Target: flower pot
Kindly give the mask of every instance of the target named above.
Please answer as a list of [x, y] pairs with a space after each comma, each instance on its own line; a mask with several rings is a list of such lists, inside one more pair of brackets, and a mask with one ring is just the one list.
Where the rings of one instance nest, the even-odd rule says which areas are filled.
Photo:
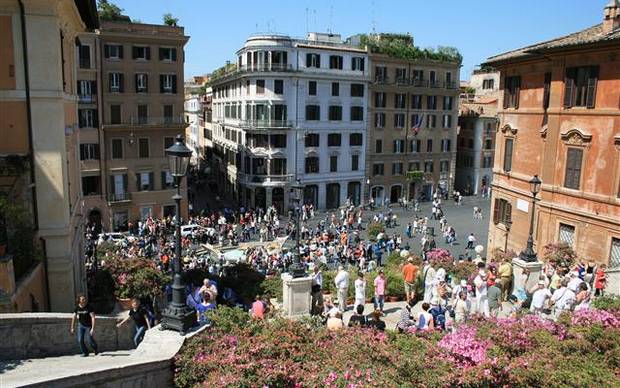
[[396, 296], [387, 296], [388, 303], [389, 302], [398, 302], [400, 299], [400, 297]]
[[131, 309], [131, 299], [129, 298], [117, 298], [117, 304], [122, 311]]

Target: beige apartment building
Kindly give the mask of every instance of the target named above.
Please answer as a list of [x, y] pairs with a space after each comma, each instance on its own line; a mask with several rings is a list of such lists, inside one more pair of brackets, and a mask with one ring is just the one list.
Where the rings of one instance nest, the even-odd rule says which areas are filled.
[[84, 209], [79, 182], [80, 170], [77, 150], [80, 134], [77, 111], [77, 44], [79, 33], [97, 28], [98, 21], [95, 0], [21, 0], [23, 1], [0, 1], [0, 140], [0, 197], [31, 216], [35, 235], [32, 243], [41, 242], [41, 253], [24, 254], [17, 246], [13, 220], [0, 220], [0, 245], [4, 245], [0, 257], [0, 311], [34, 311], [38, 310], [69, 311], [73, 308], [76, 295], [85, 291], [86, 282], [84, 268], [82, 242]]
[[376, 203], [395, 202], [404, 197], [410, 199], [423, 197], [429, 199], [435, 191], [451, 191], [453, 187], [455, 166], [460, 64], [456, 62], [429, 60], [411, 60], [370, 52], [369, 59], [371, 70], [366, 169], [367, 174], [365, 194], [368, 201], [370, 195]]
[[[78, 83], [80, 105], [78, 111], [81, 137], [79, 142], [80, 152], [81, 187], [85, 200], [88, 217], [95, 222], [100, 219], [105, 230], [125, 230], [128, 224], [150, 216], [159, 217], [174, 214], [173, 184], [164, 150], [173, 144], [174, 136], [185, 133], [183, 82], [184, 45], [189, 41], [182, 27], [105, 21], [97, 32], [80, 36]], [[183, 217], [187, 217], [187, 197], [184, 193], [181, 208]], [[186, 180], [182, 181], [182, 192], [186, 193]]]

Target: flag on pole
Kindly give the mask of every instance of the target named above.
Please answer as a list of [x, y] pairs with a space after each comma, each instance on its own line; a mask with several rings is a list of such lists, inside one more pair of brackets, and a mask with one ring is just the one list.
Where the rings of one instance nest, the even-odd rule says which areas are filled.
[[416, 136], [421, 128], [423, 121], [423, 114], [420, 115], [416, 115], [416, 120], [413, 124], [412, 129], [414, 133]]

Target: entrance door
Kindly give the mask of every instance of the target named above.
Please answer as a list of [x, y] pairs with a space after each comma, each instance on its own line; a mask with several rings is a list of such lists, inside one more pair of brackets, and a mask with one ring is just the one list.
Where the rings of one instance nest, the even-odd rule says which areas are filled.
[[424, 184], [422, 188], [422, 196], [421, 200], [426, 201], [430, 201], [432, 198], [432, 193], [433, 185], [431, 184]]
[[283, 188], [277, 187], [272, 189], [272, 204], [276, 209], [279, 215], [280, 214], [284, 214], [284, 192]]
[[261, 187], [257, 187], [255, 190], [255, 195], [254, 202], [256, 209], [261, 208], [265, 210], [266, 210], [266, 193], [265, 188]]
[[326, 185], [326, 209], [334, 209], [340, 206], [340, 183], [331, 183]]
[[400, 198], [402, 198], [402, 186], [398, 185], [395, 185], [391, 187], [390, 198], [390, 203], [397, 203]]
[[361, 186], [360, 182], [350, 182], [348, 183], [347, 192], [347, 198], [349, 198], [352, 202], [356, 206], [360, 204], [361, 196]]
[[304, 199], [303, 199], [305, 204], [312, 204], [316, 207], [318, 204], [318, 186], [316, 185], [309, 185], [305, 187], [304, 192]]
[[416, 183], [414, 182], [410, 182], [409, 184], [409, 188], [408, 199], [410, 200], [414, 200], [416, 197]]
[[372, 188], [371, 193], [371, 197], [374, 199], [375, 205], [383, 205], [384, 193], [384, 188], [381, 186], [376, 186]]

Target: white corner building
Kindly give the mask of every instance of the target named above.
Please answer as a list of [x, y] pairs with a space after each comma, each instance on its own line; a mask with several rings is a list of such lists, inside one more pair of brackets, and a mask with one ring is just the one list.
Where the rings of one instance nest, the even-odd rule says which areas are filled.
[[236, 65], [222, 76], [213, 79], [213, 161], [220, 194], [247, 208], [267, 207], [273, 205], [282, 212], [289, 208], [290, 185], [297, 180], [305, 186], [303, 202], [313, 204], [320, 209], [334, 209], [344, 204], [349, 197], [355, 203], [361, 202], [365, 161], [369, 70], [367, 53], [364, 49], [343, 42], [339, 34], [309, 33], [306, 39], [295, 39], [285, 35], [263, 34], [250, 36], [238, 52]]

